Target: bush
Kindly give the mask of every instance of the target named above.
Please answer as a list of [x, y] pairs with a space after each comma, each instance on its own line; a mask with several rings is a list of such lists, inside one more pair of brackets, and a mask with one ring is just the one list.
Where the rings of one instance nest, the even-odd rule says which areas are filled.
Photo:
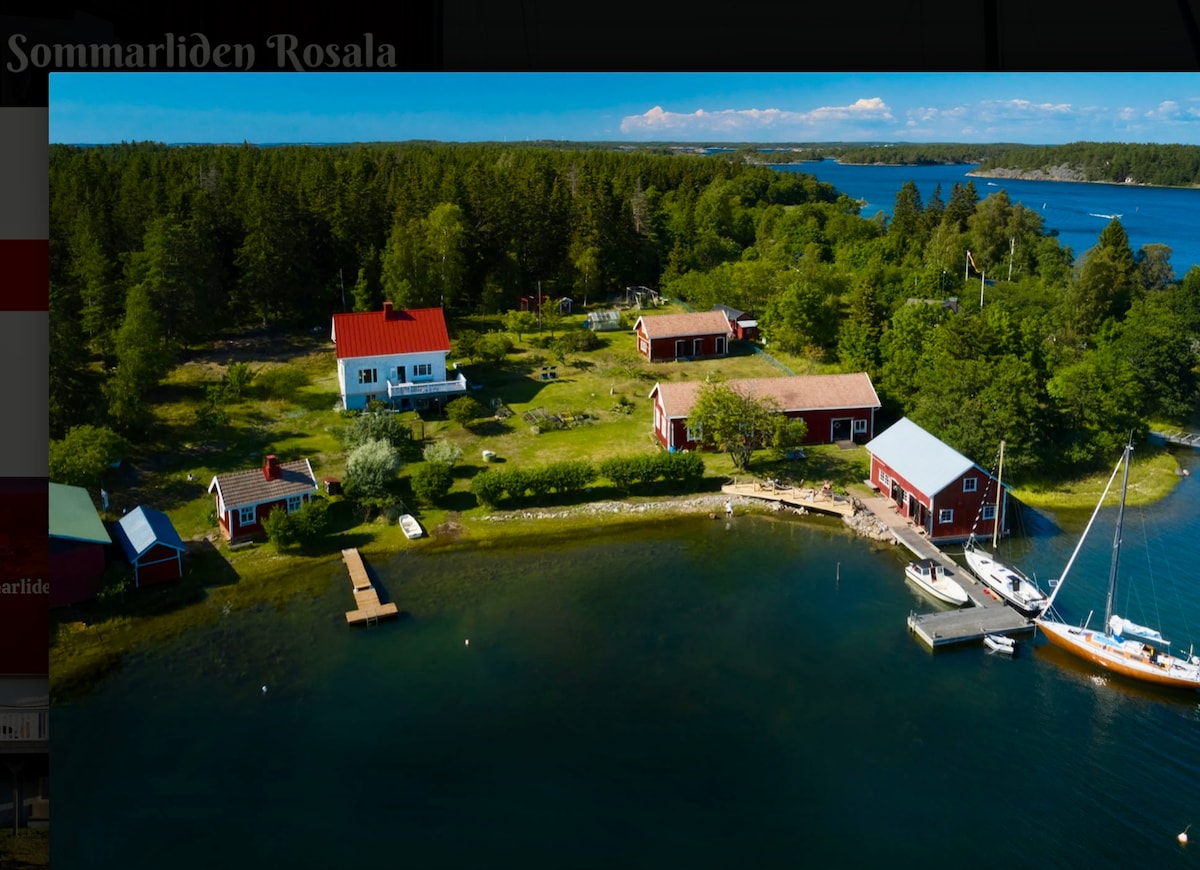
[[104, 474], [111, 463], [122, 459], [130, 448], [130, 443], [107, 427], [87, 425], [71, 427], [63, 439], [49, 441], [49, 475], [51, 481], [73, 486], [96, 487], [100, 485]]
[[497, 333], [493, 332], [482, 336], [477, 343], [475, 350], [476, 356], [480, 361], [492, 364], [500, 363], [513, 348], [513, 343], [511, 337], [504, 333]]
[[286, 548], [294, 544], [314, 540], [323, 534], [328, 526], [328, 503], [325, 499], [313, 497], [295, 512], [289, 513], [284, 507], [277, 507], [271, 510], [261, 522], [269, 542], [281, 549]]
[[231, 363], [228, 366], [222, 382], [225, 388], [227, 397], [232, 400], [240, 400], [255, 376], [248, 363], [244, 362]]
[[363, 443], [351, 452], [346, 462], [347, 494], [355, 499], [384, 497], [400, 466], [400, 458], [391, 444], [384, 440], [371, 440]]
[[292, 398], [299, 389], [309, 384], [309, 376], [304, 370], [295, 366], [285, 365], [266, 366], [254, 375], [255, 392], [262, 397], [286, 400]]
[[411, 485], [414, 494], [419, 501], [428, 505], [432, 505], [447, 495], [453, 483], [452, 466], [437, 462], [427, 462], [413, 468], [411, 475]]
[[563, 352], [586, 352], [602, 347], [602, 340], [590, 329], [581, 329], [576, 331], [565, 332], [555, 340], [554, 347]]
[[441, 464], [451, 468], [458, 464], [463, 454], [462, 448], [447, 441], [439, 440], [426, 445], [422, 452], [422, 458], [427, 462]]
[[445, 409], [449, 419], [465, 428], [472, 422], [485, 414], [486, 410], [482, 404], [470, 396], [463, 396], [447, 402]]
[[412, 441], [413, 437], [411, 429], [395, 414], [386, 411], [355, 414], [341, 432], [341, 440], [346, 449], [351, 451], [361, 445], [371, 441], [385, 441], [394, 448], [400, 448]]
[[506, 473], [489, 469], [486, 469], [472, 478], [471, 490], [481, 504], [489, 508], [494, 508], [503, 500], [506, 489]]

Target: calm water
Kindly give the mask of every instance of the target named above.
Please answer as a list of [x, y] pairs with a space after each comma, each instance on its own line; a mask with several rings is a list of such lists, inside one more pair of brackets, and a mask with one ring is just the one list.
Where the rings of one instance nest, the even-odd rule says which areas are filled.
[[975, 178], [967, 176], [977, 165], [907, 167], [840, 165], [832, 160], [775, 166], [779, 170], [809, 173], [852, 197], [868, 201], [861, 213], [867, 217], [882, 211], [890, 216], [897, 193], [906, 181], [914, 181], [925, 204], [940, 183], [942, 202], [948, 202], [953, 184], [974, 181], [980, 200], [1004, 188], [1012, 202], [1019, 202], [1043, 215], [1046, 230], [1058, 230], [1061, 244], [1071, 247], [1077, 258], [1097, 243], [1099, 235], [1114, 215], [1119, 215], [1135, 253], [1144, 244], [1161, 243], [1171, 247], [1175, 277], [1182, 277], [1192, 265], [1200, 263], [1200, 189], [1156, 188], [1102, 184]]
[[[1040, 645], [1008, 660], [973, 646], [933, 654], [905, 630], [909, 610], [934, 608], [902, 581], [903, 551], [851, 537], [839, 523], [737, 516], [732, 521], [687, 518], [537, 551], [403, 555], [376, 567], [391, 595], [412, 617], [370, 629], [347, 630], [342, 613], [352, 604], [344, 569], [330, 562], [328, 593], [276, 610], [225, 615], [215, 626], [136, 657], [87, 699], [54, 709], [56, 867], [343, 867], [386, 860], [435, 867], [993, 866], [1112, 866], [1119, 855], [1156, 868], [1195, 866], [1174, 835], [1200, 817], [1200, 700], [1111, 683]], [[1200, 480], [1188, 478], [1147, 516], [1151, 546], [1194, 561]], [[1056, 575], [1075, 541], [1079, 518], [1047, 518], [1037, 536], [1012, 543], [1009, 552], [1040, 577]], [[1098, 533], [1059, 599], [1069, 614], [1086, 614], [1102, 584], [1108, 542]], [[1191, 626], [1200, 629], [1200, 596], [1193, 571], [1173, 576]], [[1130, 518], [1127, 543], [1142, 534], [1140, 519]], [[1163, 622], [1186, 644], [1177, 617]]]

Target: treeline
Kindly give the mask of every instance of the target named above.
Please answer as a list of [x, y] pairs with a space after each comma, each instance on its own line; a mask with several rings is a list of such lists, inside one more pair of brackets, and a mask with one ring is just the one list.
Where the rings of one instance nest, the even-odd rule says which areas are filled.
[[1192, 186], [1200, 184], [1200, 146], [1169, 144], [1157, 144], [1076, 142], [1057, 146], [1011, 146], [980, 161], [979, 172], [1007, 169], [1052, 172], [1063, 166], [1082, 174], [1083, 180], [1093, 182], [1130, 183], [1163, 186]]
[[291, 328], [327, 327], [334, 311], [378, 309], [385, 297], [400, 306], [440, 305], [454, 314], [510, 311], [530, 292], [594, 301], [631, 285], [653, 285], [699, 310], [723, 303], [756, 314], [770, 347], [805, 356], [813, 370], [869, 371], [891, 415], [907, 414], [971, 457], [986, 458], [1004, 438], [1010, 468], [1036, 470], [1095, 461], [1152, 417], [1184, 420], [1196, 407], [1195, 349], [1200, 343], [1200, 269], [1178, 281], [1164, 245], [1132, 250], [1119, 221], [1113, 221], [1081, 259], [1046, 231], [1040, 214], [1013, 203], [1002, 189], [982, 200], [971, 181], [923, 200], [912, 181], [898, 190], [891, 218], [860, 216], [858, 204], [810, 176], [756, 165], [733, 151], [706, 157], [645, 149], [487, 144], [406, 143], [327, 147], [167, 146], [148, 144], [51, 148], [51, 432], [56, 439], [76, 424], [103, 424], [133, 436], [149, 422], [145, 397], [166, 371], [176, 351], [231, 328], [264, 322]]

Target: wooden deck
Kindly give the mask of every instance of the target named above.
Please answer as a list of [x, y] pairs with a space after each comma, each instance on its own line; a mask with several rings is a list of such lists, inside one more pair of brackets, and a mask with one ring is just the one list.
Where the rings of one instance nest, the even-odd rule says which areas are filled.
[[785, 487], [762, 481], [747, 482], [722, 485], [722, 493], [729, 495], [744, 496], [773, 502], [792, 507], [845, 517], [853, 516], [855, 509], [852, 497], [823, 492], [820, 488], [808, 487]]
[[342, 549], [342, 557], [348, 569], [357, 608], [345, 613], [348, 625], [371, 624], [384, 617], [397, 616], [398, 610], [396, 603], [381, 604], [376, 590], [370, 580], [357, 548]]

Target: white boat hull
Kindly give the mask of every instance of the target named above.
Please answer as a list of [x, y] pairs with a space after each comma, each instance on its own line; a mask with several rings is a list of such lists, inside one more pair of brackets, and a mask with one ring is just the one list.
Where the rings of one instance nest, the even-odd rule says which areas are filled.
[[989, 554], [972, 546], [968, 546], [963, 553], [969, 569], [990, 589], [998, 595], [1007, 603], [1027, 617], [1039, 615], [1045, 607], [1047, 598], [1032, 580], [1021, 572], [996, 560]]
[[988, 634], [984, 638], [984, 643], [990, 649], [996, 652], [1009, 655], [1015, 654], [1016, 646], [1015, 641], [1008, 637]]
[[409, 514], [400, 515], [399, 524], [407, 538], [414, 539], [422, 537], [424, 533], [419, 523]]
[[906, 577], [925, 592], [942, 602], [958, 606], [966, 605], [970, 600], [964, 589], [952, 579], [942, 566], [930, 560], [919, 562], [910, 562], [905, 570]]

